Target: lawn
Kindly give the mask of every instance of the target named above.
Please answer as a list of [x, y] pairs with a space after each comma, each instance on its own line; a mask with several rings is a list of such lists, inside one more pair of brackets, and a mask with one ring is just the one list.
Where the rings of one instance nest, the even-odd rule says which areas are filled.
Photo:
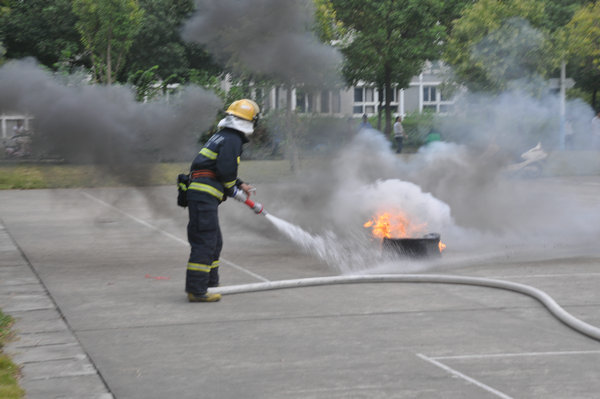
[[[39, 189], [139, 185], [146, 185], [146, 186], [175, 184], [177, 175], [188, 171], [189, 163], [164, 163], [145, 165], [136, 165], [117, 167], [86, 165], [27, 163], [5, 163], [0, 165], [0, 189]], [[245, 181], [256, 183], [276, 181], [292, 175], [288, 162], [281, 160], [271, 160], [267, 161], [241, 161], [239, 174]]]

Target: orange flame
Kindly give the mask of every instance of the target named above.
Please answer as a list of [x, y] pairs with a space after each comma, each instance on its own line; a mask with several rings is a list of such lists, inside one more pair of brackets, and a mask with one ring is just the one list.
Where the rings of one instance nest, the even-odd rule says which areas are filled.
[[371, 228], [373, 236], [380, 238], [402, 238], [413, 237], [422, 234], [428, 225], [426, 223], [418, 224], [410, 222], [404, 214], [400, 213], [393, 215], [387, 212], [383, 212], [378, 214], [363, 225], [366, 228]]
[[444, 243], [440, 241], [438, 245], [440, 253], [444, 251], [446, 247], [446, 243], [445, 245]]
[[[422, 235], [426, 231], [427, 223], [418, 224], [411, 222], [403, 213], [398, 213], [393, 215], [387, 212], [381, 212], [362, 225], [366, 228], [371, 228], [372, 234], [378, 238], [411, 238]], [[446, 244], [440, 241], [438, 245], [440, 253], [446, 248]]]

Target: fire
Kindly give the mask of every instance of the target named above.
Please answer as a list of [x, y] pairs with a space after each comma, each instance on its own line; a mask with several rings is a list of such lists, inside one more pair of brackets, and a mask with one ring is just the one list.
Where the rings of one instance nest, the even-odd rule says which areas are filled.
[[387, 212], [381, 212], [363, 225], [366, 228], [371, 228], [373, 236], [380, 238], [407, 238], [422, 234], [428, 225], [426, 223], [420, 224], [412, 223], [403, 213], [398, 213], [393, 215]]
[[[412, 238], [423, 235], [425, 232], [427, 227], [427, 223], [418, 224], [411, 222], [403, 213], [392, 214], [388, 212], [381, 212], [362, 225], [366, 228], [371, 228], [372, 234], [378, 238]], [[440, 253], [446, 248], [446, 244], [440, 241], [438, 245]]]
[[445, 245], [444, 243], [440, 241], [438, 245], [440, 253], [443, 252], [443, 251], [446, 247], [446, 243]]

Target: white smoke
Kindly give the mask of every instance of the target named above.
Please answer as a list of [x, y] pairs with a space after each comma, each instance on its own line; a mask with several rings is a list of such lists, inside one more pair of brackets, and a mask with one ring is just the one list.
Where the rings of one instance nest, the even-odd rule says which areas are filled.
[[[527, 179], [506, 174], [506, 166], [515, 160], [514, 153], [527, 150], [531, 142], [527, 135], [540, 135], [552, 142], [557, 134], [557, 126], [552, 127], [555, 99], [542, 99], [513, 92], [492, 98], [480, 98], [478, 104], [470, 104], [472, 112], [477, 113], [487, 106], [489, 112], [481, 118], [465, 118], [462, 125], [454, 123], [451, 128], [469, 133], [462, 136], [462, 143], [440, 142], [429, 144], [407, 158], [395, 156], [385, 135], [375, 130], [363, 130], [326, 165], [320, 165], [317, 171], [304, 170], [301, 177], [293, 182], [293, 188], [281, 197], [282, 203], [270, 206], [275, 213], [310, 230], [321, 245], [330, 246], [327, 251], [312, 251], [341, 273], [412, 272], [438, 268], [450, 268], [508, 259], [535, 259], [598, 252], [596, 241], [600, 222], [600, 208], [595, 201], [582, 202], [566, 179]], [[447, 248], [442, 258], [419, 261], [404, 259], [386, 260], [378, 243], [363, 226], [377, 211], [406, 212], [415, 223], [427, 224], [427, 232], [439, 233]], [[577, 102], [569, 108], [589, 117], [585, 108]], [[520, 125], [522, 130], [506, 128], [512, 124]], [[501, 131], [501, 139], [493, 139]], [[575, 153], [573, 160], [584, 152]]]

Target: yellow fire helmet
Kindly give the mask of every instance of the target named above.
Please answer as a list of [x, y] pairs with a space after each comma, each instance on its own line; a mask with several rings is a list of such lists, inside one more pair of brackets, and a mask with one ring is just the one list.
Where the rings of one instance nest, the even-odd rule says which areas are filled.
[[260, 112], [260, 108], [255, 101], [248, 99], [242, 99], [233, 102], [226, 111], [226, 114], [233, 115], [242, 119], [256, 123]]

